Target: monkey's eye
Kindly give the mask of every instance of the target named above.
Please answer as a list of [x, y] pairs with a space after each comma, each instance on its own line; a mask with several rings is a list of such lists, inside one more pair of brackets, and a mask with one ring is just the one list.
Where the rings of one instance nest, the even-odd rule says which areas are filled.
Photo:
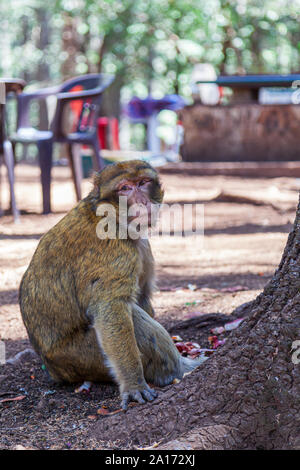
[[128, 185], [124, 185], [120, 188], [118, 189], [121, 191], [125, 191], [130, 190], [130, 187]]
[[150, 182], [151, 181], [147, 179], [143, 179], [145, 180], [141, 180], [139, 183], [139, 186], [142, 186]]

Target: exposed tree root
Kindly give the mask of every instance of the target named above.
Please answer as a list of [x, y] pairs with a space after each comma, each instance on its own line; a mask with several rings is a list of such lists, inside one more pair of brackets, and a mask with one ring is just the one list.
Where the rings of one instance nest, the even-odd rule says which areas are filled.
[[[181, 436], [191, 436], [195, 432], [204, 448], [211, 446], [221, 446], [234, 449], [295, 449], [300, 447], [300, 375], [299, 364], [293, 363], [291, 351], [293, 342], [300, 339], [300, 206], [299, 204], [293, 229], [289, 236], [279, 268], [261, 294], [252, 302], [244, 305], [234, 311], [234, 315], [251, 312], [238, 329], [234, 330], [225, 345], [221, 348], [207, 361], [187, 376], [178, 384], [166, 387], [151, 405], [136, 406], [121, 414], [99, 420], [92, 433], [100, 440], [116, 441], [129, 448], [135, 445], [146, 445], [163, 440], [169, 443], [181, 440]], [[227, 430], [220, 434], [220, 439], [212, 440], [211, 430]], [[235, 431], [227, 434], [228, 428]]]

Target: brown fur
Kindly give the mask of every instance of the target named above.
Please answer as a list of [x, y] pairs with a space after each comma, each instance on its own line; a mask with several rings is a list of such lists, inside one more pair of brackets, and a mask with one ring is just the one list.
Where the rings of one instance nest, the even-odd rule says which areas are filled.
[[156, 394], [150, 390], [144, 379], [156, 385], [165, 385], [198, 365], [197, 361], [190, 362], [180, 356], [165, 329], [153, 319], [154, 313], [150, 300], [152, 291], [154, 269], [151, 249], [148, 240], [100, 240], [96, 234], [96, 226], [99, 220], [95, 212], [100, 203], [112, 202], [118, 208], [114, 190], [121, 178], [142, 178], [145, 174], [153, 179], [150, 197], [152, 202], [161, 203], [163, 194], [156, 171], [145, 162], [135, 161], [115, 164], [106, 168], [95, 176], [95, 186], [89, 195], [84, 199], [42, 238], [21, 283], [20, 290], [20, 303], [23, 320], [34, 348], [41, 356], [51, 375], [55, 380], [68, 382], [116, 380], [119, 385], [125, 409], [130, 398], [141, 402], [145, 399], [152, 400]]

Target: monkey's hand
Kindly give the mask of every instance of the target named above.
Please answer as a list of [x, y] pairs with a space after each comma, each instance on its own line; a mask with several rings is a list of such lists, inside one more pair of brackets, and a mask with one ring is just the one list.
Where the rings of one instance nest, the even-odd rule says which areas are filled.
[[149, 387], [145, 382], [144, 384], [144, 388], [140, 390], [138, 389], [128, 390], [121, 393], [122, 402], [121, 405], [123, 410], [127, 410], [129, 402], [131, 401], [135, 401], [141, 404], [147, 403], [145, 402], [148, 401], [153, 401], [157, 396], [157, 392], [153, 389]]

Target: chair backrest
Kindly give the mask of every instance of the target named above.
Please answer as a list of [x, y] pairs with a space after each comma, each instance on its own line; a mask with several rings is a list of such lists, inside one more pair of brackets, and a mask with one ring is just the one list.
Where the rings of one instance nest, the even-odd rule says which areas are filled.
[[88, 74], [75, 77], [70, 79], [61, 84], [59, 88], [61, 93], [70, 92], [74, 87], [81, 86], [83, 90], [89, 90], [94, 89], [107, 83], [110, 84], [113, 78], [114, 77], [104, 74]]
[[51, 127], [56, 141], [65, 141], [68, 133], [87, 133], [96, 132], [96, 122], [99, 112], [99, 108], [103, 92], [110, 84], [115, 77], [104, 74], [88, 74], [73, 78], [63, 83], [59, 88], [56, 112]]
[[[110, 85], [114, 78], [113, 76], [104, 74], [87, 74], [70, 79], [58, 86], [36, 90], [35, 92], [23, 93], [18, 96], [18, 116], [17, 129], [21, 128], [32, 127], [30, 120], [30, 105], [33, 100], [38, 100], [44, 121], [42, 130], [48, 129], [47, 112], [47, 108], [46, 101], [48, 97], [55, 96], [57, 100], [53, 118], [50, 127], [54, 134], [54, 138], [58, 141], [64, 141], [66, 132], [64, 120], [72, 121], [70, 132], [86, 132], [90, 129], [94, 129], [96, 125], [96, 120], [103, 91]], [[66, 111], [69, 107], [69, 113]]]

